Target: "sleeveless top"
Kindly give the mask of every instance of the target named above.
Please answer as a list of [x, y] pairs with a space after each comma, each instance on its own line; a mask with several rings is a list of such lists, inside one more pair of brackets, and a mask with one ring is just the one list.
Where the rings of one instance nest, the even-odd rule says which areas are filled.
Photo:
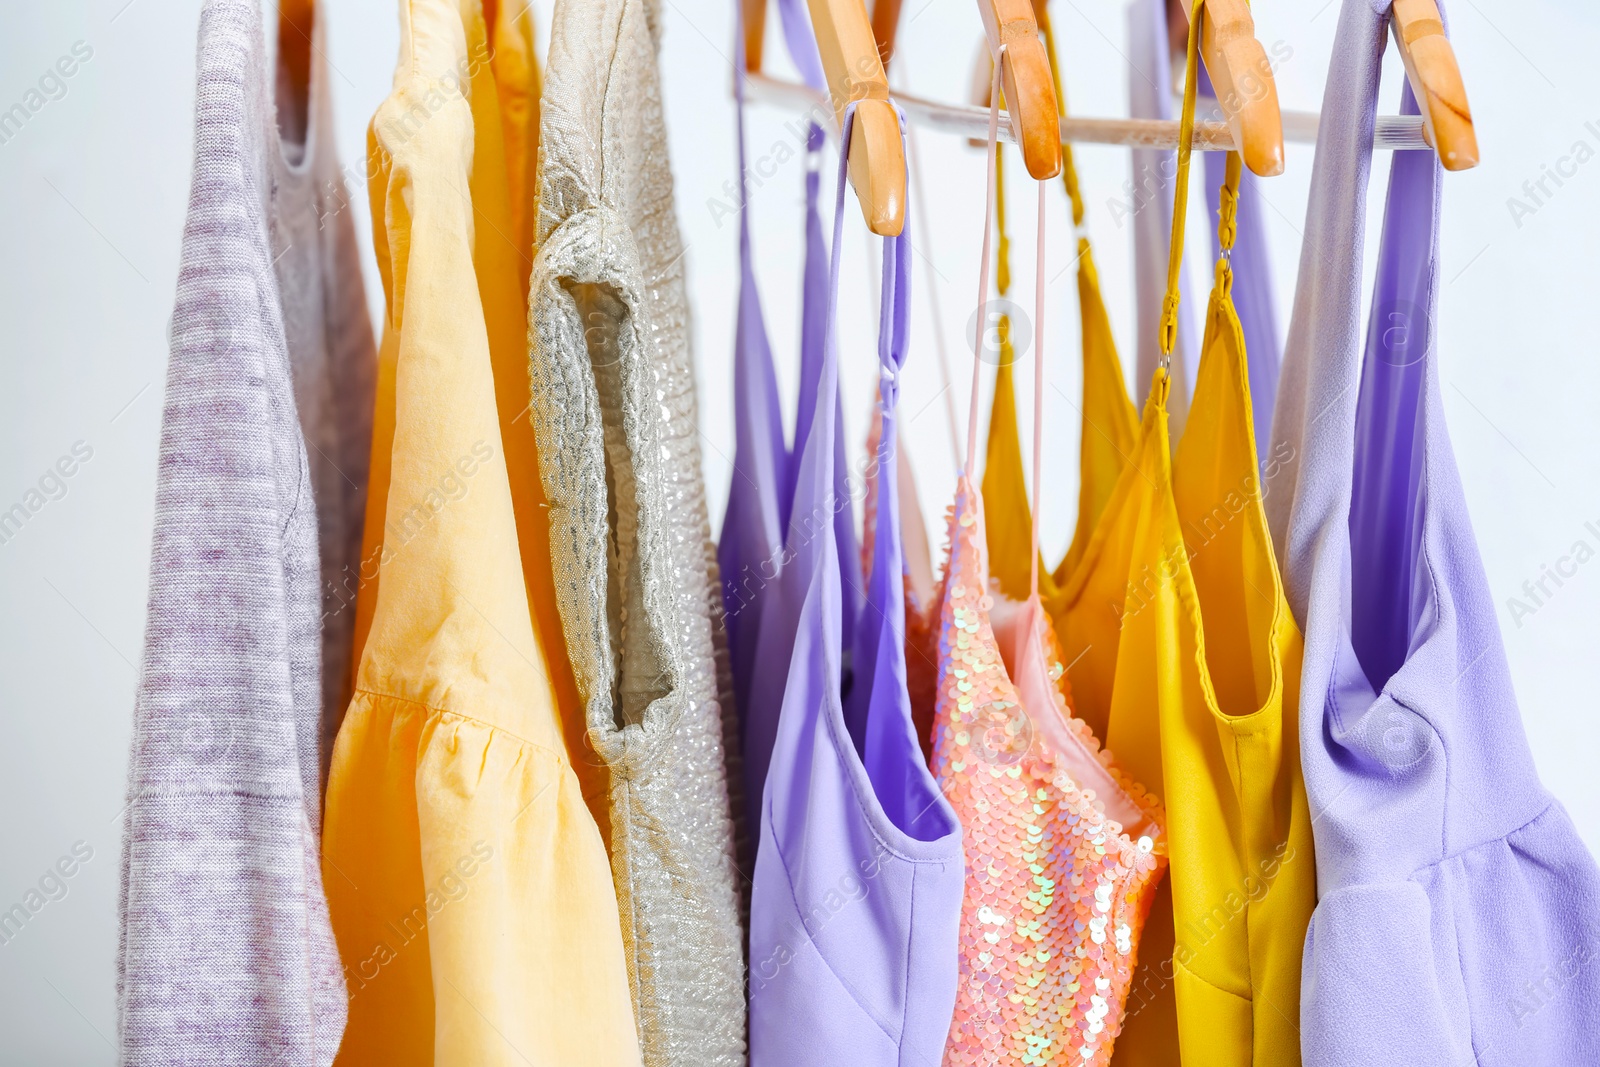
[[[967, 887], [962, 909], [960, 983], [944, 1063], [956, 1067], [1063, 1060], [1091, 1065], [1108, 1063], [1137, 957], [1140, 930], [1164, 867], [1160, 806], [1121, 770], [1072, 712], [1061, 684], [1064, 665], [1039, 594], [1041, 568], [1033, 563], [1022, 603], [1007, 599], [1000, 584], [990, 582], [983, 504], [969, 473], [975, 461], [979, 354], [976, 350], [965, 472], [960, 477], [949, 529], [949, 557], [940, 604], [939, 669], [933, 765], [941, 786], [962, 820], [967, 846]], [[989, 186], [996, 190], [999, 165], [994, 143], [999, 93], [997, 64], [991, 89]], [[1043, 314], [1042, 190], [1037, 319]], [[979, 293], [986, 295], [989, 233], [986, 225]], [[1037, 560], [1037, 539], [1031, 538], [1021, 558]], [[1035, 344], [1042, 342], [1043, 322], [1035, 321]], [[1043, 366], [1041, 349], [1035, 348], [1036, 373]], [[1037, 432], [1034, 455], [1037, 470], [1041, 456]]]
[[1108, 1063], [1139, 949], [1138, 936], [1165, 864], [1160, 848], [1162, 813], [1154, 799], [1121, 771], [1068, 706], [1056, 683], [1064, 666], [1046, 618], [1035, 599], [1012, 629], [1015, 651], [1004, 657], [990, 614], [994, 604], [984, 558], [982, 504], [969, 478], [962, 477], [952, 515], [949, 560], [940, 617], [940, 660], [933, 767], [967, 834], [968, 882], [961, 923], [961, 982], [945, 1060], [952, 1067], [1040, 1061], [1049, 1053], [1092, 1065]]
[[[813, 536], [818, 523], [830, 521], [841, 550], [837, 559], [845, 607], [841, 624], [845, 649], [851, 648], [853, 630], [860, 607], [861, 574], [848, 479], [847, 452], [842, 433], [835, 443], [834, 479], [844, 490], [830, 514], [797, 514], [793, 506], [803, 448], [812, 425], [829, 327], [827, 313], [829, 265], [818, 212], [823, 131], [814, 122], [807, 124], [805, 256], [803, 271], [799, 393], [793, 449], [785, 449], [775, 375], [755, 283], [748, 223], [743, 113], [743, 78], [735, 78], [739, 155], [741, 285], [734, 357], [736, 450], [719, 549], [740, 732], [744, 803], [752, 839], [757, 835], [763, 787], [784, 695], [785, 672], [756, 669], [755, 664], [786, 661], [793, 642], [803, 586], [778, 580], [793, 554], [785, 547], [795, 536]], [[820, 59], [800, 0], [778, 0], [785, 45], [803, 80], [819, 93], [826, 89]], [[743, 8], [736, 2], [737, 46], [743, 56]], [[835, 420], [842, 418], [842, 401], [836, 397]]]
[[[734, 79], [740, 199], [738, 209], [740, 268], [732, 362], [735, 444], [730, 484], [716, 550], [733, 684], [733, 699], [741, 729], [741, 744], [755, 662], [762, 610], [768, 591], [780, 572], [787, 515], [780, 512], [779, 491], [787, 476], [788, 457], [774, 366], [753, 268], [748, 214], [747, 163], [744, 122], [744, 41], [742, 4], [735, 3], [737, 66]], [[759, 795], [741, 791], [751, 814], [759, 808]]]
[[605, 849], [569, 758], [555, 676], [567, 666], [559, 628], [545, 629], [540, 616], [555, 609], [549, 570], [536, 570], [551, 542], [530, 540], [541, 520], [535, 431], [521, 415], [527, 404], [526, 312], [517, 278], [532, 254], [505, 241], [512, 217], [496, 83], [505, 73], [484, 62], [489, 32], [476, 7], [447, 0], [406, 0], [402, 9], [402, 50], [394, 88], [373, 118], [369, 143], [375, 244], [386, 297], [384, 380], [379, 392], [373, 480], [379, 508], [367, 531], [379, 577], [351, 705], [338, 735], [329, 779], [322, 871], [351, 996], [341, 1062], [386, 1064], [580, 1062], [598, 1067], [635, 1067], [641, 1062], [614, 889]]
[[[1170, 463], [1166, 426], [1167, 371], [1158, 366], [1146, 411], [1154, 445], [1141, 458], [1147, 502], [1136, 528], [1125, 598], [1118, 672], [1143, 660], [1156, 668], [1145, 700], [1113, 706], [1107, 741], [1134, 774], [1160, 782], [1168, 814], [1171, 912], [1152, 917], [1153, 932], [1174, 938], [1163, 969], [1141, 977], [1136, 993], [1142, 1000], [1117, 1051], [1125, 1063], [1175, 1062], [1266, 1067], [1299, 1063], [1299, 952], [1316, 894], [1310, 819], [1299, 768], [1297, 718], [1301, 638], [1282, 592], [1266, 524], [1255, 445], [1245, 340], [1231, 300], [1232, 273], [1226, 252], [1233, 244], [1240, 162], [1229, 154], [1219, 222], [1220, 247], [1187, 426]], [[1174, 294], [1180, 260], [1198, 68], [1198, 32], [1191, 21], [1168, 292]], [[1163, 345], [1170, 351], [1177, 309], [1169, 299], [1162, 324]]]
[[[1032, 568], [1032, 521], [1024, 473], [1016, 409], [1014, 371], [1017, 354], [1012, 321], [1004, 310], [993, 315], [995, 375], [981, 484], [984, 500], [987, 557], [992, 561], [992, 576], [1007, 598], [1020, 603], [1030, 596], [1030, 582], [1036, 573], [1042, 598], [1047, 601], [1055, 595], [1053, 576], [1048, 568]], [[1003, 308], [1010, 288], [1010, 241], [1006, 228], [1003, 149], [995, 150], [996, 188], [994, 198], [997, 243], [996, 260], [996, 289]], [[1038, 344], [1041, 340], [1034, 336], [1024, 342]]]
[[607, 773], [611, 862], [642, 1049], [647, 1067], [741, 1067], [745, 1059], [744, 959], [733, 824], [724, 754], [737, 743], [721, 635], [722, 607], [702, 478], [681, 239], [677, 227], [658, 69], [658, 31], [653, 0], [569, 0], [556, 8], [542, 108], [538, 248], [530, 283], [531, 412], [540, 450], [539, 469], [549, 506], [555, 587], [578, 691], [586, 706], [588, 748]]
[[[868, 606], [858, 629], [855, 693], [865, 693], [860, 749], [848, 730], [841, 695], [843, 656], [838, 546], [828, 511], [848, 489], [835, 481], [838, 373], [832, 337], [824, 347], [813, 419], [800, 460], [795, 514], [818, 516], [813, 528], [794, 524], [781, 582], [797, 586], [799, 613], [787, 672], [765, 659], [766, 668], [787, 678], [764, 794], [751, 911], [750, 1039], [752, 1067], [831, 1067], [843, 1063], [875, 1067], [937, 1062], [949, 1026], [956, 981], [956, 941], [963, 872], [960, 826], [928, 773], [912, 729], [906, 691], [899, 527], [895, 498], [893, 413], [905, 343], [911, 245], [904, 235], [885, 241], [880, 355], [884, 431], [878, 455], [885, 505], [880, 509]], [[827, 317], [828, 333], [833, 333], [853, 107], [845, 114], [835, 206]]]
[[[1098, 738], [1104, 738], [1121, 619], [1109, 608], [1127, 573], [1126, 538], [1106, 547], [1104, 538], [1094, 540], [1098, 524], [1136, 447], [1139, 422], [1125, 386], [1087, 235], [1079, 233], [1078, 278], [1083, 383], [1080, 414], [1079, 501], [1076, 528], [1069, 548], [1053, 572], [1039, 571], [1040, 594], [1062, 648], [1064, 670], [1058, 681], [1074, 712]], [[1018, 435], [1012, 368], [1014, 361], [1009, 329], [1001, 329], [998, 369], [992, 402], [982, 487], [986, 520], [1004, 515], [1002, 522], [986, 521], [986, 544], [1001, 591], [1017, 601], [1027, 599], [1033, 532]], [[997, 263], [1002, 284], [1009, 273], [1003, 187], [997, 182], [996, 208], [1000, 250]], [[1063, 169], [1075, 219], [1082, 225], [1082, 203], [1069, 146], [1063, 146]], [[1084, 589], [1097, 577], [1100, 585], [1109, 584], [1106, 597], [1084, 596]], [[1074, 690], [1081, 681], [1084, 693]]]
[[[1395, 153], [1366, 336], [1362, 335], [1359, 284], [1375, 108], [1388, 29], [1387, 4], [1350, 0], [1342, 8], [1323, 105], [1298, 285], [1274, 434], [1288, 458], [1269, 482], [1271, 515], [1294, 609], [1305, 625], [1303, 765], [1316, 822], [1319, 899], [1305, 948], [1300, 1022], [1306, 1063], [1571, 1064], [1600, 1062], [1600, 874], [1562, 806], [1541, 787], [1529, 752], [1444, 418], [1435, 318], [1441, 281], [1439, 251], [1440, 167], [1432, 150]], [[1418, 111], [1407, 90], [1402, 111]]]
[[[1082, 378], [1077, 519], [1071, 544], [1053, 571], [1038, 573], [1041, 596], [1062, 649], [1063, 672], [1057, 681], [1074, 712], [1096, 736], [1103, 739], [1120, 623], [1115, 613], [1105, 608], [1113, 599], [1082, 596], [1091, 573], [1110, 574], [1113, 594], [1126, 574], [1126, 557], [1101, 551], [1093, 536], [1137, 443], [1139, 419], [1127, 392], [1085, 225], [1085, 211], [1071, 146], [1063, 145], [1062, 177], [1078, 236], [1077, 266]], [[1027, 597], [1033, 532], [1018, 436], [1009, 330], [1002, 330], [999, 364], [992, 402], [982, 486], [986, 519], [986, 545], [1001, 589], [1016, 600]], [[1003, 185], [997, 181], [996, 206], [999, 233], [998, 278], [1003, 293], [1009, 273]], [[1051, 60], [1060, 110], [1066, 111], [1049, 14], [1041, 9], [1040, 26]], [[1087, 688], [1081, 695], [1072, 688], [1081, 680]], [[1092, 563], [1088, 556], [1092, 543], [1097, 550]]]
[[[904, 651], [907, 690], [915, 735], [926, 762], [932, 758], [932, 726], [937, 684], [936, 591], [930, 548], [920, 500], [908, 454], [897, 441], [894, 451], [896, 472], [894, 486], [899, 514], [905, 632]], [[863, 574], [872, 575], [881, 484], [878, 459], [884, 426], [880, 388], [874, 401], [867, 437], [861, 566]]]
[[[300, 96], [302, 112], [281, 95], [276, 110], [258, 0], [207, 0], [199, 12], [194, 167], [182, 243], [162, 419], [144, 651], [133, 724], [120, 876], [116, 1062], [129, 1065], [276, 1063], [289, 1067], [327, 1067], [346, 1027], [347, 996], [318, 863], [324, 769], [348, 693], [354, 581], [366, 480], [375, 360], [349, 203], [341, 194], [321, 12], [305, 2], [282, 10], [279, 88]], [[309, 67], [309, 83], [293, 84], [285, 57], [298, 44]], [[290, 13], [315, 20], [306, 36]]]

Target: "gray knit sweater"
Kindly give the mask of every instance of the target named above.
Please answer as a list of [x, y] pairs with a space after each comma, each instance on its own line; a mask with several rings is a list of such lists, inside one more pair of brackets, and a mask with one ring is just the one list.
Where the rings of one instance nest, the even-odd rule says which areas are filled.
[[121, 943], [118, 961], [120, 1063], [292, 1067], [331, 1064], [345, 1023], [345, 990], [322, 889], [318, 834], [325, 749], [347, 697], [351, 615], [337, 586], [346, 570], [356, 572], [369, 445], [374, 356], [353, 232], [332, 149], [323, 65], [314, 61], [307, 120], [285, 122], [289, 138], [280, 141], [266, 63], [259, 0], [206, 0], [200, 26], [194, 174], [181, 254], [164, 409], [144, 659], [136, 707], [122, 865]]

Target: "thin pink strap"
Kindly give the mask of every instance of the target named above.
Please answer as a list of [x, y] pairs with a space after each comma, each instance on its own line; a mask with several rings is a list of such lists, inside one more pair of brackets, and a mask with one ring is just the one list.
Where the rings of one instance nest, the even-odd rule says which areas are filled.
[[[943, 400], [953, 461], [959, 466], [961, 461], [959, 427], [952, 373], [946, 340], [943, 330], [944, 319], [937, 270], [920, 271], [926, 280], [933, 327], [932, 332], [941, 380]], [[932, 257], [932, 242], [929, 220], [930, 213], [922, 206], [929, 203], [923, 189], [922, 172], [915, 124], [908, 124], [907, 135], [909, 170], [913, 186], [913, 204], [917, 206], [916, 215], [920, 242], [928, 256]], [[904, 58], [896, 64], [896, 71], [903, 74]]]
[[973, 341], [973, 366], [967, 435], [967, 453], [963, 474], [970, 478], [974, 473], [976, 456], [982, 359], [981, 353], [986, 323], [990, 255], [992, 248], [994, 200], [997, 167], [996, 160], [1001, 63], [1007, 46], [1002, 44], [992, 61], [991, 101], [986, 152], [987, 158], [987, 180], [985, 200], [985, 219], [980, 266], [977, 307], [979, 314]]
[[1034, 321], [1034, 361], [1033, 448], [1032, 452], [1033, 486], [1030, 563], [1030, 594], [1036, 598], [1039, 588], [1040, 530], [1042, 492], [1042, 436], [1045, 291], [1046, 287], [1045, 194], [1046, 183], [1041, 181], [1037, 183], [1038, 193], [1036, 248], [1036, 291]]

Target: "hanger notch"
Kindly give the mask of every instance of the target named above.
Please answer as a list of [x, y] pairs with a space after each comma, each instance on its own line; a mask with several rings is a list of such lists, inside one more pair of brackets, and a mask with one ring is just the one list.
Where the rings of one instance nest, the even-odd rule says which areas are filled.
[[847, 105], [856, 103], [855, 124], [849, 151], [849, 176], [870, 231], [883, 237], [899, 236], [904, 226], [906, 194], [906, 166], [898, 116], [890, 100], [883, 64], [863, 0], [807, 0], [831, 104], [841, 125]]
[[1002, 48], [1002, 83], [1008, 120], [1029, 174], [1038, 181], [1053, 178], [1061, 172], [1062, 154], [1056, 96], [1049, 61], [1030, 0], [977, 0], [991, 56]]
[[1282, 121], [1273, 71], [1264, 49], [1256, 37], [1254, 23], [1247, 0], [1204, 0], [1201, 28], [1200, 51], [1224, 117], [1230, 127], [1244, 164], [1254, 173], [1265, 178], [1283, 173], [1284, 161]]
[[1424, 137], [1435, 150], [1445, 170], [1457, 171], [1473, 168], [1480, 162], [1475, 130], [1459, 66], [1435, 0], [1392, 0], [1391, 27], [1411, 87], [1422, 114]]

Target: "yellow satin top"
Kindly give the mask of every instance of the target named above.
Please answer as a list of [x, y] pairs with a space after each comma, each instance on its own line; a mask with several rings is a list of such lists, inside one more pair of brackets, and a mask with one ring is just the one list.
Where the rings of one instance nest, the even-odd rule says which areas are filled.
[[[1193, 401], [1176, 457], [1169, 463], [1166, 370], [1154, 375], [1138, 468], [1128, 477], [1130, 502], [1142, 498], [1123, 601], [1118, 683], [1106, 740], [1132, 774], [1159, 784], [1168, 814], [1169, 896], [1154, 907], [1116, 1061], [1132, 1065], [1183, 1063], [1184, 1067], [1292, 1067], [1300, 1062], [1299, 989], [1304, 935], [1315, 903], [1315, 868], [1309, 812], [1299, 761], [1297, 717], [1302, 640], [1284, 595], [1262, 504], [1244, 338], [1231, 298], [1231, 262], [1240, 162], [1231, 154], [1219, 212], [1220, 257], [1207, 314]], [[1195, 94], [1198, 14], [1191, 26], [1169, 284], [1162, 331], [1164, 351], [1171, 351]], [[1127, 701], [1120, 685], [1125, 674], [1131, 682]]]
[[[1129, 484], [1143, 514], [1134, 526], [1133, 564], [1126, 588], [1117, 696], [1110, 717], [1107, 744], [1140, 780], [1159, 783], [1168, 815], [1169, 895], [1158, 899], [1150, 917], [1116, 1062], [1211, 1067], [1275, 1067], [1299, 1064], [1299, 984], [1304, 934], [1315, 903], [1315, 869], [1308, 807], [1299, 765], [1297, 719], [1301, 638], [1282, 591], [1261, 500], [1242, 332], [1227, 291], [1231, 276], [1223, 264], [1210, 302], [1194, 400], [1176, 458], [1169, 463], [1165, 372], [1157, 373], [1145, 416], [1147, 440]], [[1133, 684], [1124, 700], [1123, 675]]]

